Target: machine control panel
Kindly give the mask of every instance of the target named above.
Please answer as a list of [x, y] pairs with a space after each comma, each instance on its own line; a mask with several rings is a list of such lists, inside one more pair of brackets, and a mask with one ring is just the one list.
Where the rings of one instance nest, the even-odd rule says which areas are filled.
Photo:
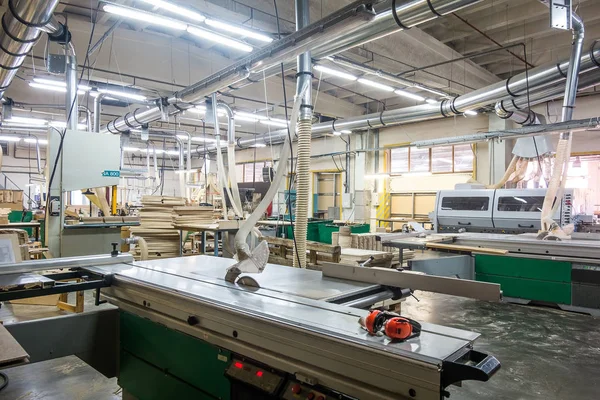
[[282, 383], [283, 377], [264, 368], [253, 364], [245, 360], [235, 359], [235, 357], [226, 372], [226, 374], [230, 377], [247, 384], [262, 390], [270, 394], [275, 394]]
[[330, 396], [315, 389], [315, 388], [297, 381], [291, 380], [287, 385], [281, 396], [282, 399], [291, 400], [332, 400], [335, 398]]

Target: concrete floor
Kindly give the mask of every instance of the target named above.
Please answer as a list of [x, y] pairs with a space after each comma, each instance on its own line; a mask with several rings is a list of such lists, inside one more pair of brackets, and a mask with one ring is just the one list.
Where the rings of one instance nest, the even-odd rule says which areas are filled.
[[[575, 399], [579, 400], [600, 399], [600, 318], [546, 308], [499, 303], [490, 303], [432, 293], [416, 292], [420, 302], [411, 298], [404, 303], [402, 309], [403, 314], [417, 320], [435, 323], [478, 332], [482, 335], [476, 343], [476, 349], [496, 356], [502, 364], [501, 370], [488, 382], [465, 382], [462, 388], [450, 387], [451, 399], [476, 400], [484, 399], [505, 400], [535, 399], [554, 400]], [[36, 400], [44, 400], [69, 398], [101, 400], [114, 400], [116, 384], [114, 379], [95, 377], [95, 386], [103, 389], [82, 397], [80, 392], [68, 392], [71, 376], [64, 373], [46, 383], [61, 388], [63, 397], [54, 397], [37, 393]], [[53, 316], [63, 313], [52, 307], [17, 305], [6, 304], [0, 310], [0, 320], [8, 322]], [[73, 363], [73, 371], [90, 372], [82, 368], [80, 359], [62, 360], [60, 368], [65, 369], [64, 363]], [[10, 391], [0, 395], [3, 400], [33, 398], [24, 386], [24, 396], [5, 397]], [[86, 308], [93, 308], [91, 296], [86, 296]], [[35, 367], [31, 365], [23, 368]]]

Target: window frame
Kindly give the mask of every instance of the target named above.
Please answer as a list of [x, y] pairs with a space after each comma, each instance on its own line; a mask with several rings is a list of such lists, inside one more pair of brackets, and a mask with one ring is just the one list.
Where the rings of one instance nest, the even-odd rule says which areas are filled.
[[[401, 176], [407, 174], [414, 173], [411, 169], [411, 154], [412, 146], [399, 146], [397, 147], [390, 147], [387, 151], [387, 169], [391, 176]], [[434, 175], [457, 174], [466, 174], [474, 172], [473, 163], [470, 170], [456, 171], [456, 155], [455, 146], [462, 146], [460, 145], [449, 145], [444, 147], [451, 147], [452, 159], [452, 171], [442, 172], [432, 172], [432, 148], [428, 148], [428, 162], [429, 164], [428, 171], [419, 171], [415, 173], [425, 172]], [[404, 172], [398, 172], [392, 171], [392, 152], [396, 149], [408, 149], [407, 157], [408, 165], [408, 171]], [[469, 144], [473, 153], [474, 161], [476, 156], [474, 146]]]

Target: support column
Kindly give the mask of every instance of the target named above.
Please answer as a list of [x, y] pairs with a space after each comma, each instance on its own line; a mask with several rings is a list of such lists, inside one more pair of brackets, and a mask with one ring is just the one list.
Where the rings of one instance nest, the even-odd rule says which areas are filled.
[[[477, 163], [476, 178], [478, 182], [486, 185], [495, 183], [501, 179], [505, 172], [512, 158], [513, 140], [503, 140], [501, 141], [492, 141], [485, 143], [478, 143], [476, 155]], [[512, 121], [507, 119], [503, 119], [494, 114], [489, 114], [489, 122], [488, 127], [489, 131], [512, 129], [514, 127]]]

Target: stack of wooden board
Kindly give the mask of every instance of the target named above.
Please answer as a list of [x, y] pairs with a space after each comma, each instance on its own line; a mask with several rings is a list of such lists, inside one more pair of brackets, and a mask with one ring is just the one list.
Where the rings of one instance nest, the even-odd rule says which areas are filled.
[[184, 226], [209, 225], [215, 223], [214, 214], [214, 208], [211, 206], [177, 206], [173, 208], [172, 221], [172, 226]]
[[364, 263], [372, 257], [374, 258], [366, 264], [367, 267], [374, 267], [391, 268], [393, 257], [394, 257], [393, 253], [383, 251], [348, 248], [341, 248], [341, 256], [340, 263], [344, 264], [353, 265], [353, 266]]
[[[347, 248], [389, 253], [393, 256], [391, 265], [399, 263], [399, 250], [395, 248], [387, 246], [383, 246], [379, 237], [381, 233], [360, 233], [358, 234], [350, 234], [350, 246], [342, 246], [342, 241], [339, 242], [343, 249]], [[405, 249], [403, 251], [403, 257], [404, 261], [414, 258], [414, 251]], [[337, 245], [337, 232], [332, 234], [333, 243]], [[353, 263], [358, 260], [352, 259]], [[342, 255], [342, 261], [344, 260], [343, 253]]]
[[[131, 227], [132, 234], [144, 238], [147, 244], [148, 250], [148, 259], [154, 259], [174, 257], [179, 256], [179, 232], [172, 227], [173, 214], [173, 208], [185, 206], [185, 202], [184, 198], [164, 196], [142, 196], [142, 208], [140, 211], [140, 227]], [[138, 260], [140, 257], [140, 246], [136, 246], [134, 255]]]

